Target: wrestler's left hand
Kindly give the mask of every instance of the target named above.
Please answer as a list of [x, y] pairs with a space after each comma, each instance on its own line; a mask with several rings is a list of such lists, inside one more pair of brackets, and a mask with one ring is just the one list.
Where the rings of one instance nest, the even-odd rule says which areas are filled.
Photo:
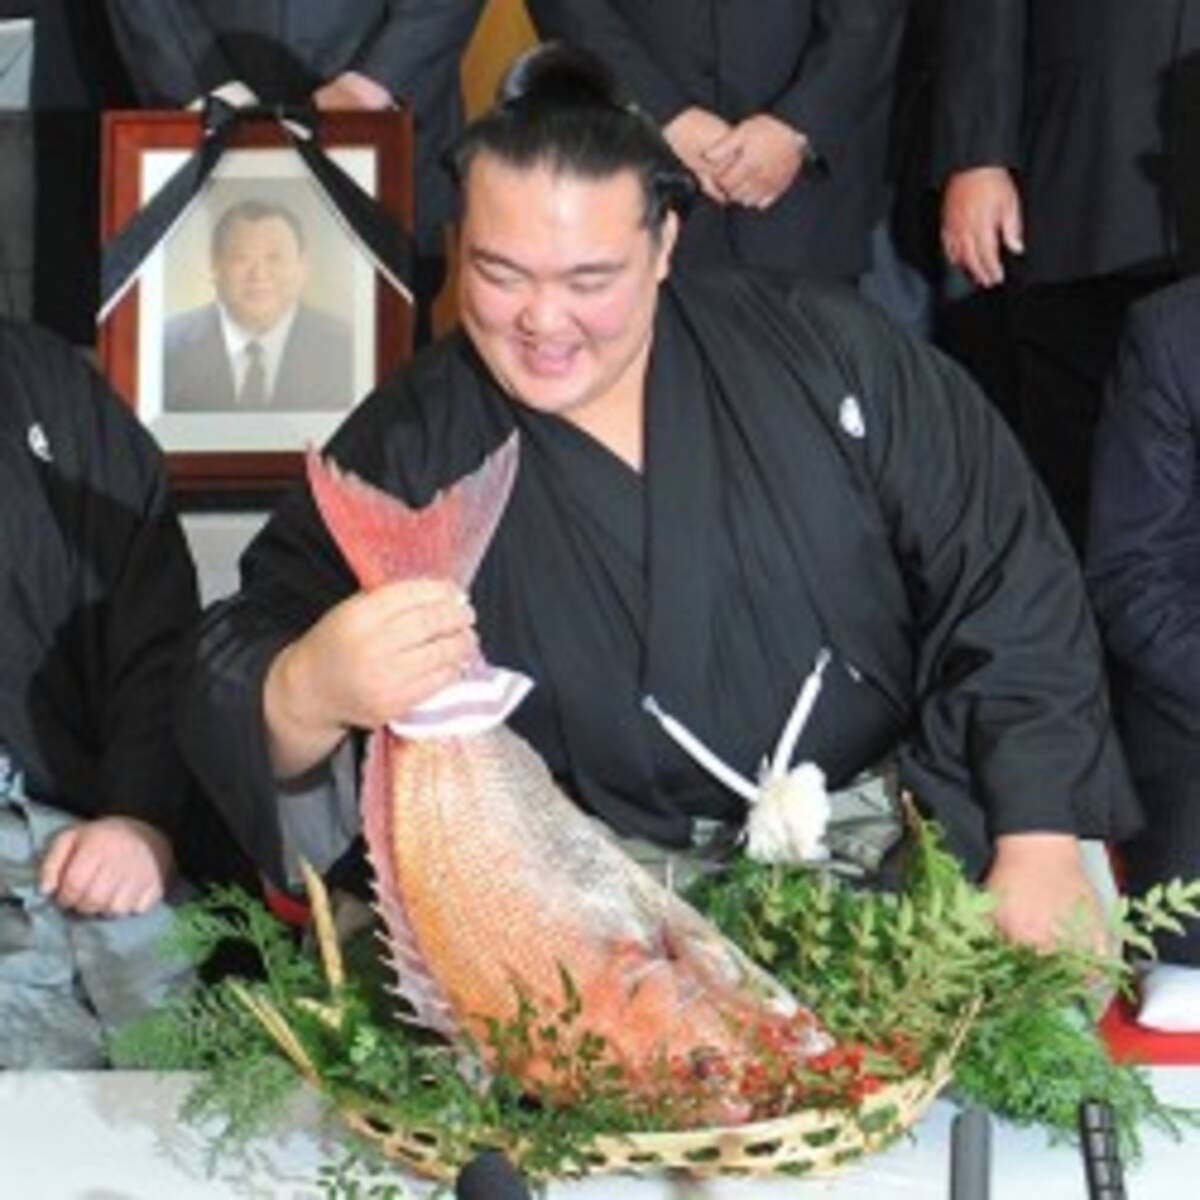
[[147, 911], [162, 899], [175, 869], [170, 839], [152, 825], [131, 817], [109, 816], [90, 820], [60, 832], [52, 841], [40, 870], [40, 890], [54, 898], [61, 907], [88, 915], [121, 916]]
[[1083, 868], [1078, 841], [1073, 835], [1053, 833], [1025, 833], [998, 836], [993, 861], [983, 883], [996, 899], [994, 918], [1001, 932], [1011, 940], [1047, 950], [1069, 937], [1100, 954], [1106, 952], [1104, 921], [1098, 897]]
[[790, 126], [770, 114], [760, 113], [741, 121], [727, 134], [704, 152], [704, 159], [710, 165], [716, 183], [730, 200], [746, 207], [761, 209], [769, 208], [793, 183], [801, 171], [804, 159], [805, 139]]

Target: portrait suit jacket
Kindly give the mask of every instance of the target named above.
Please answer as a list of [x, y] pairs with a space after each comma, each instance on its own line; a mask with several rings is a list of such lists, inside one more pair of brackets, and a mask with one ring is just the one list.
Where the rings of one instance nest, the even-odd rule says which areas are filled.
[[1194, 114], [1200, 104], [1200, 0], [954, 0], [944, 6], [935, 130], [934, 180], [940, 185], [949, 173], [980, 165], [1003, 165], [1018, 173], [1026, 223], [1024, 267], [1029, 282], [1059, 282], [1122, 271], [1172, 274], [1195, 237], [1181, 218], [1196, 207]]
[[540, 34], [583, 45], [603, 58], [644, 109], [662, 126], [691, 105], [700, 106], [734, 123], [758, 112], [771, 113], [808, 137], [820, 163], [809, 162], [791, 188], [768, 210], [724, 209], [702, 199], [686, 225], [681, 253], [692, 261], [723, 260], [794, 274], [849, 280], [869, 265], [869, 231], [884, 209], [883, 183], [889, 118], [906, 0], [756, 0], [752, 3], [693, 0], [528, 0], [528, 9]]
[[[1111, 660], [1113, 701], [1134, 781], [1149, 817], [1144, 829], [1125, 849], [1126, 866], [1134, 892], [1176, 875], [1191, 879], [1200, 871], [1200, 347], [1195, 332], [1200, 326], [1200, 279], [1194, 277], [1143, 300], [1131, 313], [1097, 437], [1087, 572], [1089, 589]], [[1200, 926], [1192, 923], [1184, 939], [1164, 939], [1164, 957], [1200, 965]]]
[[[300, 305], [285, 344], [267, 406], [285, 411], [347, 409], [354, 398], [350, 330], [343, 322], [320, 311]], [[246, 411], [237, 404], [234, 371], [227, 355], [216, 303], [179, 314], [167, 322], [164, 338], [164, 407], [169, 411]]]
[[264, 103], [304, 104], [318, 86], [351, 69], [376, 81], [413, 108], [416, 137], [414, 173], [417, 236], [420, 243], [440, 245], [440, 227], [454, 212], [454, 186], [439, 160], [461, 126], [460, 58], [483, 6], [483, 0], [289, 0], [285, 3], [260, 0], [107, 0], [114, 30], [142, 105], [178, 108], [234, 79], [246, 83]]

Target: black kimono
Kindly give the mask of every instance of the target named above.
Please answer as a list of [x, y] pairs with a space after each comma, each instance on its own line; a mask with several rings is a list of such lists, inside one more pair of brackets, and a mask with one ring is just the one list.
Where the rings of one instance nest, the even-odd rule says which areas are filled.
[[[470, 470], [516, 426], [522, 453], [514, 493], [471, 592], [488, 660], [528, 672], [538, 686], [511, 719], [579, 803], [623, 834], [686, 847], [695, 817], [741, 818], [743, 805], [695, 766], [641, 709], [647, 693], [748, 777], [774, 742], [820, 646], [836, 656], [796, 757], [815, 760], [835, 786], [896, 751], [906, 780], [938, 816], [972, 871], [984, 869], [996, 834], [1040, 829], [1111, 838], [1131, 830], [1138, 818], [1106, 711], [1099, 651], [1072, 554], [1013, 440], [964, 375], [847, 294], [800, 289], [787, 296], [772, 284], [734, 275], [668, 284], [661, 293], [647, 382], [645, 464], [640, 475], [570, 423], [511, 402], [495, 386], [464, 334], [447, 337], [363, 403], [327, 447], [335, 461], [416, 504]], [[268, 759], [262, 709], [263, 678], [275, 653], [357, 586], [303, 490], [289, 497], [243, 558], [243, 591], [206, 614], [182, 700], [180, 734], [187, 754], [248, 849], [272, 872], [280, 872], [279, 796]]]
[[118, 815], [141, 819], [174, 838], [185, 815], [190, 784], [184, 763], [173, 739], [170, 717], [175, 652], [199, 610], [194, 569], [170, 500], [162, 457], [149, 435], [73, 349], [35, 328], [0, 321], [0, 685], [0, 743], [23, 772], [30, 796], [83, 818]]

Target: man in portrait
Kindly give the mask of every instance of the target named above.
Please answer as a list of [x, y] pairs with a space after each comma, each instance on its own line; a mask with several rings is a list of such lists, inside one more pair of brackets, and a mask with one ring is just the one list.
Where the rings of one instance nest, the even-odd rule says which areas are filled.
[[348, 407], [353, 397], [351, 330], [345, 322], [302, 301], [309, 270], [305, 233], [297, 216], [283, 204], [250, 199], [229, 205], [217, 220], [210, 239], [210, 261], [215, 301], [172, 317], [166, 324], [164, 347], [164, 407], [169, 411], [337, 410]]

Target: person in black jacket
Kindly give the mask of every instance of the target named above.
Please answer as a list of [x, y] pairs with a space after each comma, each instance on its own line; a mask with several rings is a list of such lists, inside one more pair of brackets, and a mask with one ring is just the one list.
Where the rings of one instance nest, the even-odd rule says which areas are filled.
[[[1200, 344], [1200, 279], [1193, 278], [1144, 300], [1132, 310], [1097, 436], [1087, 567], [1090, 591], [1111, 661], [1115, 709], [1134, 780], [1148, 817], [1142, 833], [1122, 848], [1130, 889], [1136, 893], [1176, 876], [1189, 880], [1200, 874]], [[1185, 935], [1161, 934], [1159, 951], [1164, 959], [1200, 966], [1200, 924], [1192, 923]]]
[[956, 0], [944, 6], [938, 109], [935, 137], [935, 178], [943, 187], [942, 234], [946, 256], [983, 287], [994, 287], [1010, 275], [1016, 285], [1011, 317], [1022, 373], [1019, 428], [1078, 549], [1084, 545], [1089, 471], [1095, 425], [1126, 312], [1132, 302], [1178, 277], [1190, 219], [1194, 138], [1181, 120], [1194, 106], [1200, 39], [1199, 0], [1053, 0]]
[[462, 123], [459, 62], [483, 6], [483, 0], [291, 0], [283, 5], [247, 0], [107, 0], [114, 31], [141, 104], [162, 107], [186, 106], [215, 91], [234, 102], [301, 104], [311, 101], [318, 109], [383, 109], [402, 99], [413, 108], [416, 142], [414, 169], [417, 325], [418, 344], [429, 337], [429, 308], [442, 283], [445, 269], [444, 226], [454, 212], [454, 186], [439, 160]]
[[34, 51], [29, 103], [34, 111], [34, 170], [35, 174], [33, 320], [82, 347], [95, 344], [95, 320], [99, 297], [100, 236], [100, 114], [104, 109], [126, 107], [132, 103], [132, 90], [117, 52], [104, 5], [70, 0], [40, 0], [29, 6], [34, 19]]
[[160, 959], [154, 947], [170, 921], [164, 899], [177, 899], [175, 854], [196, 816], [191, 780], [173, 737], [170, 720], [175, 650], [199, 611], [194, 570], [170, 500], [162, 457], [148, 434], [77, 352], [45, 331], [0, 320], [0, 668], [0, 1066], [96, 1066], [104, 1059], [103, 1035], [160, 999], [180, 979], [181, 965]]
[[658, 122], [673, 150], [702, 183], [704, 196], [686, 223], [679, 249], [680, 263], [736, 263], [811, 278], [853, 281], [869, 267], [871, 229], [883, 214], [886, 141], [906, 0], [760, 0], [753, 4], [682, 0], [648, 4], [638, 0], [528, 0], [529, 11], [540, 36], [569, 41], [595, 52], [626, 85], [639, 105]]

